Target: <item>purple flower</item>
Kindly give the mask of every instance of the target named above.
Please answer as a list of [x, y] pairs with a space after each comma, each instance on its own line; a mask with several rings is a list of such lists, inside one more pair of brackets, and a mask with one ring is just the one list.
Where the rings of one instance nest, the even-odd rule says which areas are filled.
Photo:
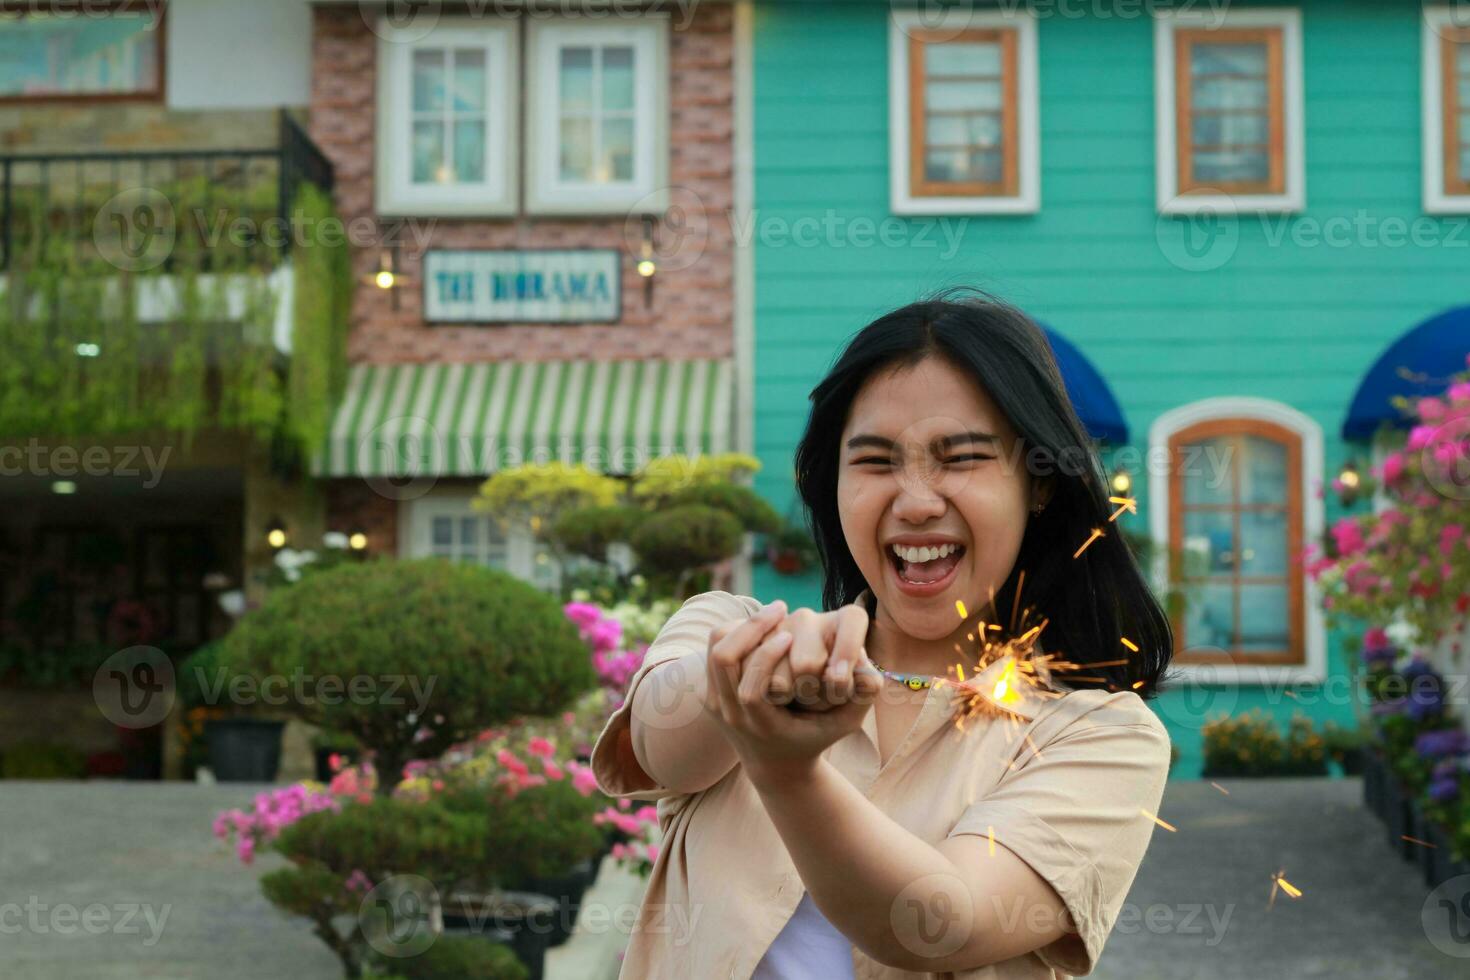
[[1417, 736], [1415, 743], [1415, 752], [1423, 758], [1438, 758], [1458, 756], [1470, 751], [1470, 737], [1461, 728], [1449, 728], [1423, 733]]
[[1377, 702], [1372, 705], [1370, 711], [1373, 717], [1381, 717], [1404, 714], [1408, 703], [1403, 698], [1387, 700]]
[[1458, 781], [1454, 779], [1444, 779], [1431, 782], [1428, 789], [1428, 796], [1437, 803], [1452, 803], [1460, 796], [1460, 787]]

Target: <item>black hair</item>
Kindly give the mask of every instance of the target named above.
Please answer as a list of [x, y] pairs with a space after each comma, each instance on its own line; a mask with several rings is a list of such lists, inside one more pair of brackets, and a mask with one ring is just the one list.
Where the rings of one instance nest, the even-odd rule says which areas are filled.
[[[978, 382], [1010, 420], [1019, 438], [1014, 459], [1024, 460], [1029, 472], [1050, 481], [1051, 497], [1042, 513], [1030, 514], [1016, 562], [993, 602], [1007, 629], [1019, 585], [1021, 609], [1031, 608], [1028, 624], [1048, 621], [1039, 639], [1041, 648], [1079, 665], [1125, 662], [1052, 675], [1077, 690], [1096, 687], [1134, 691], [1145, 700], [1152, 697], [1172, 658], [1174, 631], [1115, 522], [1102, 464], [1069, 399], [1045, 333], [1023, 312], [977, 290], [961, 288], [904, 306], [869, 323], [848, 342], [823, 380], [810, 392], [811, 413], [795, 455], [796, 484], [824, 570], [823, 608], [830, 611], [855, 600], [867, 585], [841, 530], [837, 493], [841, 435], [858, 390], [877, 371], [909, 366], [938, 355]], [[1074, 559], [1073, 555], [1095, 528], [1105, 532]], [[1121, 642], [1125, 638], [1138, 648], [1136, 653]]]

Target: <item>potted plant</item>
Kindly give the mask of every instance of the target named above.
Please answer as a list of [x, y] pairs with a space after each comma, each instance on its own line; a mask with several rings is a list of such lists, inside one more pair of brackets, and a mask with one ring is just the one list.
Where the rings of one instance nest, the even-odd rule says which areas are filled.
[[766, 546], [766, 557], [773, 570], [784, 575], [799, 575], [816, 563], [818, 557], [816, 547], [809, 532], [803, 525], [793, 522], [785, 522], [775, 533], [768, 536]]
[[359, 760], [361, 749], [356, 738], [348, 734], [326, 730], [319, 730], [311, 736], [311, 744], [313, 749], [315, 777], [318, 782], [329, 783], [334, 775], [345, 765], [349, 765]]
[[199, 648], [180, 665], [177, 677], [177, 690], [187, 718], [192, 716], [199, 721], [203, 744], [201, 752], [216, 780], [223, 782], [274, 782], [278, 774], [284, 721], [263, 714], [258, 703], [236, 701], [240, 668], [232, 662], [225, 642], [214, 641]]
[[1339, 766], [1345, 776], [1359, 776], [1364, 774], [1365, 763], [1362, 731], [1357, 728], [1348, 728], [1330, 720], [1323, 724], [1322, 736], [1328, 757]]

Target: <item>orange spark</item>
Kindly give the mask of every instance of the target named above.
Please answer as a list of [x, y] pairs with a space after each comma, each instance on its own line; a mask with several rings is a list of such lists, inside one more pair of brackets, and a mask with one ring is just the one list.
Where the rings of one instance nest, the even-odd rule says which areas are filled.
[[1172, 832], [1177, 832], [1177, 828], [1164, 821], [1155, 815], [1141, 809], [1140, 812], [1144, 815], [1148, 817], [1161, 827]]
[[1101, 537], [1103, 534], [1102, 530], [1094, 528], [1091, 533], [1091, 535], [1073, 555], [1074, 559], [1078, 558], [1090, 545], [1094, 541]]

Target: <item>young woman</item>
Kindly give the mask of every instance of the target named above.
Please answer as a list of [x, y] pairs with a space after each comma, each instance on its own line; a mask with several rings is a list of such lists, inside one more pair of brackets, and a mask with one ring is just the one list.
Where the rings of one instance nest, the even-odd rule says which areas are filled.
[[[1147, 705], [1170, 659], [1172, 632], [1115, 525], [1100, 465], [1069, 401], [1043, 333], [1022, 312], [965, 294], [912, 304], [875, 320], [854, 337], [817, 389], [796, 460], [798, 488], [823, 559], [823, 613], [716, 591], [689, 598], [664, 627], [594, 747], [592, 763], [602, 789], [611, 796], [657, 800], [662, 842], [623, 962], [624, 978], [803, 980], [950, 977], [1014, 980], [1087, 974], [1093, 968], [1149, 843], [1167, 774], [1171, 743]], [[978, 629], [994, 640], [1044, 622], [1037, 649], [1076, 665], [1027, 684], [1007, 658], [979, 657]], [[985, 693], [977, 713], [965, 689]]]

